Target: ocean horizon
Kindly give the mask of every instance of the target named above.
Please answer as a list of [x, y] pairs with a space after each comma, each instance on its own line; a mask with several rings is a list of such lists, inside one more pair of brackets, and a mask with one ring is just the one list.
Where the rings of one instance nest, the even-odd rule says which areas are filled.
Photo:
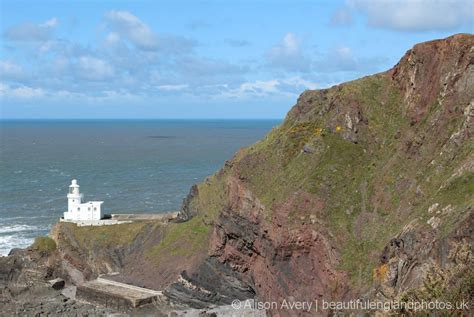
[[7, 255], [11, 248], [22, 248], [28, 246], [36, 236], [47, 234], [66, 209], [67, 203], [66, 195], [71, 179], [76, 178], [87, 200], [104, 200], [104, 213], [160, 213], [179, 209], [191, 186], [216, 172], [240, 148], [250, 145], [260, 139], [283, 120], [271, 119], [0, 119], [0, 255]]

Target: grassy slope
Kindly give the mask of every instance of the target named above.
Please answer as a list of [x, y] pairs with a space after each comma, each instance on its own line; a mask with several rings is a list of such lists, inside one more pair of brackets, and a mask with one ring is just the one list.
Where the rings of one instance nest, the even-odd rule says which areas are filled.
[[223, 178], [210, 177], [203, 183], [199, 184], [199, 200], [193, 200], [194, 208], [202, 211], [190, 220], [183, 223], [172, 223], [166, 226], [163, 238], [160, 242], [149, 249], [145, 250], [145, 256], [159, 265], [163, 258], [167, 258], [173, 256], [179, 256], [184, 260], [198, 254], [207, 254], [208, 244], [213, 224], [219, 213], [225, 207], [225, 202]]
[[[368, 119], [368, 126], [360, 130], [357, 144], [344, 139], [344, 116], [336, 109], [320, 112], [326, 105], [315, 96], [312, 107], [302, 115], [289, 114], [283, 125], [273, 130], [266, 138], [236, 155], [232, 169], [229, 173], [237, 173], [245, 178], [249, 187], [265, 206], [269, 216], [296, 191], [304, 191], [323, 198], [327, 203], [321, 220], [332, 229], [343, 257], [341, 268], [350, 273], [352, 282], [358, 285], [363, 285], [372, 279], [372, 271], [385, 244], [410, 221], [419, 218], [425, 223], [430, 216], [427, 211], [430, 205], [437, 201], [443, 207], [451, 204], [455, 213], [462, 213], [468, 205], [473, 203], [474, 192], [472, 175], [468, 174], [446, 181], [460, 164], [467, 159], [473, 148], [472, 140], [456, 151], [454, 157], [444, 162], [442, 171], [429, 164], [432, 159], [438, 156], [442, 146], [453, 132], [460, 128], [463, 119], [459, 115], [434, 135], [430, 128], [430, 121], [442, 111], [439, 104], [433, 105], [427, 118], [415, 127], [411, 127], [403, 112], [404, 106], [398, 91], [391, 86], [387, 77], [382, 74], [360, 79], [326, 91], [326, 100], [337, 97], [341, 104], [358, 104]], [[200, 195], [197, 199], [205, 212], [208, 206], [223, 206], [225, 201], [217, 202], [215, 195]], [[423, 145], [417, 154], [409, 154], [401, 140], [416, 140], [423, 139]], [[312, 210], [294, 210], [289, 216], [294, 226], [298, 226], [301, 218], [310, 214]], [[221, 185], [211, 184], [226, 176], [212, 177], [210, 185], [205, 183], [198, 186], [201, 191], [210, 187], [217, 192], [222, 192]], [[448, 231], [451, 224], [448, 219], [442, 223], [442, 231]], [[303, 153], [302, 149], [307, 144], [314, 150], [312, 154]], [[317, 95], [321, 92], [308, 92]]]
[[129, 245], [137, 236], [143, 230], [145, 226], [149, 225], [149, 222], [142, 221], [144, 222], [139, 222], [109, 226], [87, 226], [79, 227], [72, 223], [59, 223], [60, 231], [64, 233], [67, 232], [69, 235], [74, 237], [74, 242], [83, 250], [92, 250], [97, 248], [104, 249], [111, 247], [117, 247]]

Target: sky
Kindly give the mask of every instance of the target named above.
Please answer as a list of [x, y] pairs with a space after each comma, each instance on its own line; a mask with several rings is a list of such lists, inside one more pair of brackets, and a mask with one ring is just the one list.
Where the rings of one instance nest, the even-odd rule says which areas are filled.
[[292, 0], [216, 1], [91, 1], [46, 1], [0, 0], [0, 119], [162, 118], [197, 119], [215, 118], [238, 119], [283, 118], [304, 90], [323, 88], [389, 69], [416, 43], [445, 37], [458, 33], [474, 33], [474, 0], [375, 0], [303, 1]]

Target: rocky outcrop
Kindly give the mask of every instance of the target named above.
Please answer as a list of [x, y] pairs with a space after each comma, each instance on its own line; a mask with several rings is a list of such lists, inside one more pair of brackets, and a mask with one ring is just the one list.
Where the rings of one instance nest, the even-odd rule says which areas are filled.
[[203, 308], [208, 307], [210, 303], [217, 305], [231, 305], [233, 300], [244, 300], [255, 297], [255, 293], [252, 287], [241, 280], [239, 274], [227, 265], [218, 261], [214, 257], [210, 257], [203, 262], [199, 267], [196, 272], [190, 275], [185, 270], [180, 276], [178, 281], [167, 287], [164, 293], [170, 300], [176, 303], [188, 305], [194, 308]]
[[[394, 68], [386, 72], [323, 90], [304, 92], [281, 126], [275, 129], [260, 142], [241, 151], [209, 180], [194, 187], [183, 208], [187, 216], [205, 214], [219, 206], [219, 210], [212, 220], [213, 225], [208, 252], [209, 258], [231, 267], [245, 283], [252, 287], [259, 300], [277, 301], [289, 298], [302, 301], [370, 298], [382, 300], [435, 299], [456, 299], [447, 296], [455, 291], [458, 299], [470, 293], [464, 289], [472, 289], [472, 245], [473, 186], [473, 158], [474, 35], [461, 34], [445, 39], [419, 44], [409, 51]], [[295, 315], [294, 311], [272, 311], [278, 315]], [[192, 273], [200, 275], [200, 267]]]
[[[446, 303], [459, 303], [463, 301], [470, 302], [474, 299], [474, 278], [472, 243], [474, 223], [474, 214], [471, 207], [464, 216], [458, 219], [454, 229], [447, 236], [439, 237], [436, 231], [422, 231], [419, 225], [412, 223], [408, 225], [395, 238], [391, 239], [381, 254], [379, 266], [374, 269], [374, 287], [371, 296], [382, 300], [412, 301], [417, 302], [433, 302], [437, 300]], [[396, 313], [415, 313], [415, 311], [403, 309], [394, 311]]]
[[33, 248], [29, 248], [24, 250], [13, 250], [8, 257], [0, 257], [0, 316], [100, 316], [104, 316], [112, 311], [93, 306], [89, 304], [78, 302], [70, 296], [63, 295], [62, 291], [53, 286], [49, 282], [52, 278], [63, 277], [68, 275], [61, 268], [58, 252], [54, 251], [47, 254]]
[[408, 51], [396, 66], [390, 72], [393, 82], [401, 92], [404, 104], [409, 113], [412, 122], [420, 122], [435, 102], [442, 103], [446, 110], [453, 112], [455, 107], [470, 102], [474, 81], [473, 77], [474, 67], [472, 58], [474, 50], [470, 39], [471, 35], [459, 34], [443, 40], [439, 40], [418, 44]]
[[[310, 218], [306, 221], [308, 225], [296, 226], [289, 231], [292, 224], [289, 219], [290, 213], [295, 207], [311, 206], [313, 212], [317, 213], [323, 207], [323, 203], [319, 200], [306, 193], [296, 192], [289, 201], [279, 207], [278, 211], [269, 222], [265, 218], [265, 207], [251, 193], [240, 180], [233, 178], [228, 178], [229, 192], [229, 208], [221, 212], [215, 226], [210, 245], [209, 254], [224, 263], [228, 263], [233, 269], [241, 273], [245, 279], [252, 282], [258, 294], [265, 294], [269, 298], [280, 300], [291, 296], [302, 301], [308, 301], [342, 295], [347, 289], [336, 285], [344, 286], [346, 278], [344, 273], [336, 269], [340, 262], [338, 256], [330, 242], [329, 233], [323, 228], [316, 229]], [[332, 289], [331, 295], [326, 291]], [[316, 216], [312, 220], [316, 223]]]
[[197, 214], [197, 210], [194, 208], [192, 204], [192, 200], [199, 194], [197, 185], [193, 185], [190, 190], [187, 196], [184, 198], [182, 206], [178, 219], [182, 221], [185, 221], [191, 218]]

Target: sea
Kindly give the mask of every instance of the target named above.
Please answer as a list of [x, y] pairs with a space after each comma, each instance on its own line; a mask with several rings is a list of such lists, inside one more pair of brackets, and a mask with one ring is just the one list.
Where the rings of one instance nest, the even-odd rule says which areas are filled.
[[104, 200], [103, 209], [105, 213], [160, 213], [179, 210], [184, 199], [192, 185], [215, 173], [240, 148], [253, 144], [281, 122], [280, 120], [0, 120], [0, 255], [7, 255], [12, 248], [23, 248], [31, 244], [36, 236], [46, 235], [67, 208], [66, 194], [72, 179], [76, 179], [86, 200]]

